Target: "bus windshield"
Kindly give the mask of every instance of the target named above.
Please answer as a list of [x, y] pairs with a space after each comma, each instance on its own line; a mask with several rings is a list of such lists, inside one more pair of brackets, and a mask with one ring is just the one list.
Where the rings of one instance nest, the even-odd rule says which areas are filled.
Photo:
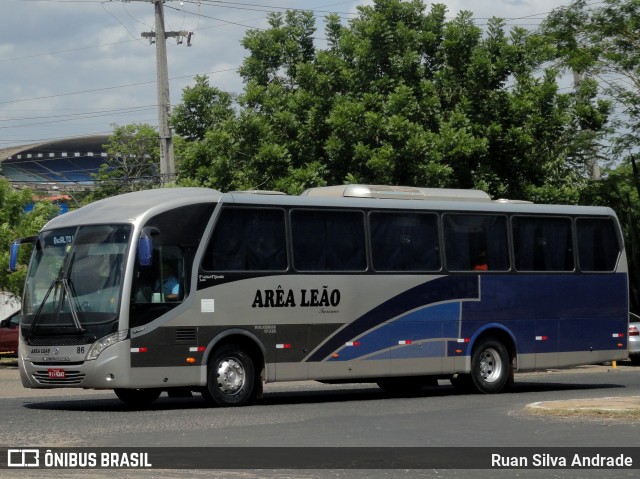
[[27, 278], [23, 306], [24, 323], [47, 327], [74, 328], [80, 333], [86, 324], [99, 323], [115, 320], [120, 302], [122, 275], [131, 233], [131, 227], [127, 225], [91, 225], [42, 232], [37, 240]]

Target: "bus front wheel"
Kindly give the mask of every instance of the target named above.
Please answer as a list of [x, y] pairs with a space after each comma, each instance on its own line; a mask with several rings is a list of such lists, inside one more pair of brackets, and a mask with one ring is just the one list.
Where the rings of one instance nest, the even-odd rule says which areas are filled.
[[255, 383], [255, 370], [252, 358], [242, 347], [228, 343], [215, 351], [209, 363], [207, 385], [203, 394], [206, 400], [223, 407], [241, 406], [252, 400]]
[[499, 340], [490, 337], [480, 341], [474, 349], [471, 361], [471, 378], [476, 389], [482, 393], [497, 393], [510, 385], [513, 377], [513, 370], [510, 363], [507, 349]]

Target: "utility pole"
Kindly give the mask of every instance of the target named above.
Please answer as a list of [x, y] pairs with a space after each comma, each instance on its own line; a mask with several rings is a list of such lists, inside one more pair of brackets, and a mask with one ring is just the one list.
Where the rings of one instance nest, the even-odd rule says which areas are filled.
[[172, 133], [168, 121], [170, 110], [170, 99], [166, 43], [166, 38], [177, 37], [180, 43], [182, 38], [187, 37], [187, 46], [191, 46], [191, 40], [192, 32], [183, 31], [175, 32], [165, 32], [163, 0], [142, 0], [153, 2], [155, 7], [155, 32], [144, 32], [140, 35], [156, 45], [157, 90], [158, 108], [158, 124], [160, 147], [160, 163], [161, 185], [175, 178], [175, 165], [173, 148]]
[[[595, 150], [592, 146], [587, 154], [591, 155], [586, 159], [587, 166], [589, 170], [591, 180], [598, 181], [601, 179], [601, 173], [598, 161]], [[580, 84], [583, 80], [583, 73], [573, 70], [572, 69], [574, 86], [574, 90], [577, 96]]]

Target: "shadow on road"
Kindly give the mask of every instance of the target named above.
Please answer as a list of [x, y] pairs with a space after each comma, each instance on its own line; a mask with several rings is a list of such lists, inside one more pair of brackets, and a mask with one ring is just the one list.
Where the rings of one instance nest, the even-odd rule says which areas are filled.
[[[265, 392], [264, 398], [252, 407], [307, 404], [340, 403], [355, 401], [375, 401], [396, 400], [400, 398], [424, 398], [453, 397], [474, 394], [458, 391], [445, 381], [441, 381], [442, 386], [426, 387], [418, 393], [407, 395], [391, 395], [372, 385], [365, 385], [349, 387], [327, 385], [325, 389], [314, 388], [307, 390]], [[125, 405], [113, 395], [113, 399], [107, 398], [94, 399], [89, 397], [75, 398], [62, 397], [44, 401], [39, 398], [27, 398], [24, 407], [37, 410], [83, 411], [90, 412], [118, 412], [127, 413], [140, 410], [133, 409]], [[603, 384], [549, 382], [533, 381], [519, 381], [507, 392], [501, 395], [525, 394], [564, 391], [581, 391], [615, 389], [625, 389], [623, 385], [609, 383]], [[213, 407], [204, 401], [200, 394], [195, 393], [191, 398], [176, 398], [163, 395], [156, 401], [141, 411], [166, 411], [186, 409], [201, 409]]]

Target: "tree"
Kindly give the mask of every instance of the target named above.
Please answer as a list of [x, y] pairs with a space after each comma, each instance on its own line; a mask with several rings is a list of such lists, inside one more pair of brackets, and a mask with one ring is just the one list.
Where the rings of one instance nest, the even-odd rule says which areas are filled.
[[190, 141], [203, 140], [208, 129], [214, 128], [223, 121], [233, 116], [231, 95], [209, 85], [208, 77], [199, 75], [194, 78], [195, 82], [194, 87], [186, 87], [183, 91], [182, 102], [173, 109], [170, 120], [177, 134]]
[[629, 273], [630, 310], [640, 312], [640, 199], [630, 163], [626, 162], [616, 166], [606, 169], [601, 181], [593, 182], [583, 191], [582, 202], [586, 204], [608, 206], [616, 211], [622, 227]]
[[21, 296], [26, 276], [26, 265], [29, 259], [30, 248], [20, 248], [20, 261], [19, 271], [11, 274], [8, 272], [10, 244], [17, 238], [35, 235], [44, 225], [49, 220], [56, 214], [56, 207], [50, 202], [43, 201], [35, 203], [34, 208], [26, 214], [25, 208], [28, 204], [33, 202], [32, 198], [33, 194], [30, 189], [14, 190], [7, 180], [0, 179], [0, 264], [4, 265], [0, 270], [0, 288], [3, 292], [19, 296]]
[[622, 222], [630, 271], [630, 294], [632, 310], [640, 311], [640, 218], [637, 213], [640, 209], [640, 180], [638, 151], [640, 147], [640, 38], [640, 3], [635, 0], [611, 0], [595, 3], [578, 0], [563, 8], [554, 10], [543, 24], [542, 30], [553, 42], [556, 48], [556, 57], [559, 65], [570, 70], [600, 86], [600, 94], [609, 98], [617, 112], [616, 118], [612, 124], [611, 134], [608, 138], [609, 150], [605, 156], [609, 164], [603, 181], [592, 185], [584, 193], [583, 202], [606, 205], [615, 209]]
[[105, 147], [107, 158], [105, 162], [94, 176], [97, 188], [84, 198], [85, 203], [130, 191], [134, 191], [151, 188], [159, 184], [159, 153], [158, 134], [154, 128], [147, 124], [130, 124], [123, 126], [114, 126], [114, 131]]
[[[485, 32], [474, 24], [471, 12], [461, 12], [452, 20], [447, 20], [444, 5], [433, 5], [427, 13], [422, 1], [374, 0], [373, 5], [359, 7], [359, 15], [346, 26], [333, 14], [324, 23], [329, 47], [325, 51], [313, 47], [314, 21], [311, 15], [300, 11], [270, 15], [270, 29], [249, 31], [243, 42], [249, 53], [240, 70], [246, 86], [239, 98], [237, 112], [209, 125], [202, 140], [196, 130], [181, 133], [189, 140], [181, 156], [179, 175], [183, 183], [200, 184], [225, 190], [251, 188], [278, 189], [295, 194], [310, 186], [359, 182], [470, 188], [480, 188], [495, 196], [558, 202], [577, 202], [588, 178], [586, 160], [607, 120], [610, 105], [596, 100], [596, 90], [586, 82], [578, 94], [560, 92], [557, 81], [559, 70], [546, 65], [555, 51], [544, 37], [516, 27], [507, 33], [503, 20], [491, 19]], [[588, 123], [590, 135], [581, 133]]]
[[554, 10], [543, 24], [542, 31], [552, 39], [557, 48], [557, 57], [562, 65], [581, 75], [595, 78], [602, 87], [602, 93], [612, 99], [619, 114], [614, 124], [614, 135], [611, 139], [613, 157], [618, 161], [629, 162], [632, 166], [632, 172], [636, 178], [636, 188], [640, 188], [638, 177], [637, 151], [640, 146], [640, 138], [637, 134], [640, 128], [640, 24], [638, 20], [640, 13], [640, 3], [634, 0], [607, 0], [592, 5], [583, 0], [577, 0], [565, 8]]

